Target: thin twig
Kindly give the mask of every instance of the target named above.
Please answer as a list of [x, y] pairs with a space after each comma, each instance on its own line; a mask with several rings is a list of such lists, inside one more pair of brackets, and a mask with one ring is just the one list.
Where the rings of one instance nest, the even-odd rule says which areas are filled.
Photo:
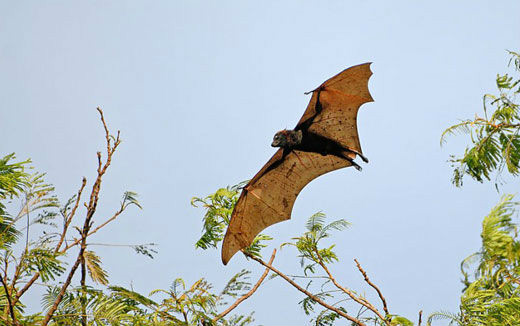
[[[26, 213], [27, 220], [26, 225], [26, 241], [25, 246], [24, 255], [27, 253], [29, 245], [29, 235], [30, 217], [30, 212], [29, 208]], [[26, 198], [26, 202], [28, 202], [29, 201], [27, 193], [25, 194]]]
[[421, 309], [419, 312], [418, 326], [421, 326], [422, 320], [422, 315], [423, 311]]
[[348, 289], [340, 285], [333, 276], [325, 264], [317, 248], [314, 249], [318, 259], [318, 262], [327, 274], [329, 278], [333, 283], [336, 287], [345, 293], [356, 302], [361, 305], [367, 308], [375, 314], [383, 321], [389, 326], [389, 321], [385, 319], [385, 318], [377, 309], [377, 308], [364, 298], [358, 296]]
[[[234, 309], [241, 303], [250, 297], [258, 288], [264, 280], [270, 271], [268, 267], [266, 267], [265, 271], [256, 283], [251, 290], [238, 299], [229, 307], [223, 312], [218, 315], [214, 318], [213, 317], [213, 322], [215, 322], [227, 315], [228, 313]], [[270, 259], [267, 266], [271, 266], [276, 254], [276, 249], [274, 249]]]
[[[89, 231], [88, 236], [92, 235], [108, 224], [113, 221], [123, 212], [125, 208], [123, 206], [110, 218], [95, 228], [93, 230]], [[76, 246], [77, 245], [81, 242], [81, 238], [78, 238], [64, 248], [62, 249], [60, 253], [64, 253], [72, 247]]]
[[375, 284], [370, 281], [368, 277], [366, 272], [363, 269], [357, 259], [353, 259], [356, 263], [357, 267], [362, 274], [365, 280], [371, 287], [375, 289], [378, 295], [382, 302], [384, 311], [387, 316], [390, 315], [389, 312], [386, 301], [380, 290]]
[[288, 274], [286, 275], [293, 278], [297, 278], [312, 279], [330, 279], [326, 276], [313, 276], [297, 275]]
[[81, 186], [79, 190], [78, 191], [76, 199], [74, 206], [70, 212], [65, 218], [63, 229], [60, 239], [55, 249], [55, 253], [59, 252], [61, 246], [65, 239], [68, 228], [72, 220], [79, 205], [81, 198], [81, 196], [87, 181], [85, 177], [83, 177]]
[[367, 326], [362, 321], [354, 317], [349, 315], [343, 311], [339, 309], [328, 304], [322, 300], [306, 290], [296, 283], [290, 278], [275, 268], [269, 265], [262, 260], [256, 257], [250, 255], [244, 252], [246, 256], [256, 261], [280, 276], [298, 290], [306, 295], [319, 304], [328, 309], [349, 320], [357, 325], [362, 326]]

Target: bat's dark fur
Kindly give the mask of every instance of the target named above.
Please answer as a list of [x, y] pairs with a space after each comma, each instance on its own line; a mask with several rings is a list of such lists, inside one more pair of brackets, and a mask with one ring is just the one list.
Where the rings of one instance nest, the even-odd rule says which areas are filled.
[[[348, 153], [353, 153], [360, 156], [366, 163], [367, 159], [358, 152], [344, 147], [336, 141], [327, 138], [311, 132], [302, 130], [283, 130], [275, 134], [272, 145], [274, 147], [280, 147], [284, 148], [284, 154], [280, 162], [281, 163], [285, 157], [290, 151], [295, 150], [318, 153], [324, 156], [327, 155], [333, 155], [350, 161], [355, 168], [361, 171], [362, 168], [350, 157], [349, 158]], [[280, 164], [273, 164], [265, 173], [279, 165]]]
[[320, 94], [321, 90], [317, 90], [318, 92], [317, 100], [315, 108], [315, 113], [313, 116], [297, 126], [294, 130], [283, 130], [276, 133], [273, 139], [271, 146], [276, 147], [280, 147], [284, 149], [282, 159], [278, 162], [270, 166], [265, 172], [266, 173], [278, 166], [291, 151], [295, 150], [318, 153], [322, 155], [333, 155], [349, 161], [357, 170], [361, 171], [362, 168], [347, 154], [350, 153], [359, 155], [364, 162], [368, 162], [367, 158], [357, 151], [342, 146], [342, 145], [335, 141], [311, 132], [308, 129], [315, 119], [322, 111], [322, 106], [320, 102]]

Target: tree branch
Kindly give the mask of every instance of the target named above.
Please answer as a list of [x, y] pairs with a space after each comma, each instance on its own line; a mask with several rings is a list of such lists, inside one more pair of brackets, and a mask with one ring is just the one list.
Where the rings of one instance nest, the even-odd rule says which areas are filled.
[[40, 326], [46, 326], [49, 322], [57, 308], [59, 304], [62, 300], [67, 288], [70, 284], [72, 279], [84, 256], [86, 248], [86, 242], [92, 223], [92, 219], [96, 211], [99, 197], [99, 193], [101, 188], [102, 178], [111, 163], [112, 156], [120, 142], [119, 133], [112, 146], [110, 135], [101, 108], [96, 108], [100, 114], [105, 132], [105, 136], [107, 144], [107, 157], [106, 162], [102, 164], [100, 151], [97, 153], [98, 161], [98, 174], [92, 188], [86, 215], [83, 226], [81, 230], [81, 239], [80, 237], [81, 246], [75, 262], [69, 273], [65, 282], [61, 288], [59, 293], [53, 305], [47, 313]]
[[[241, 303], [247, 299], [257, 290], [268, 274], [269, 273], [269, 269], [267, 266], [266, 268], [264, 272], [256, 283], [251, 290], [238, 299], [229, 307], [223, 312], [216, 316], [212, 321], [215, 322], [227, 315], [228, 313], [234, 309]], [[268, 266], [271, 266], [276, 254], [276, 249], [274, 249], [270, 259], [268, 263]]]
[[[49, 322], [57, 308], [59, 304], [62, 300], [67, 288], [70, 284], [75, 273], [80, 263], [80, 257], [77, 258], [69, 273], [66, 280], [62, 286], [58, 295], [54, 302], [52, 307], [50, 308], [41, 324], [42, 326], [46, 326]], [[81, 252], [80, 250], [80, 254], [82, 254]]]
[[379, 317], [383, 321], [388, 325], [390, 325], [388, 320], [386, 320], [384, 316], [382, 316], [380, 312], [369, 302], [363, 298], [359, 297], [351, 291], [344, 287], [339, 284], [333, 276], [323, 261], [318, 249], [315, 247], [315, 252], [317, 255], [319, 265], [322, 267], [327, 274], [329, 278], [333, 283], [336, 287], [345, 293], [356, 302], [361, 305], [365, 307], [371, 311]]
[[256, 257], [250, 255], [242, 251], [246, 256], [256, 261], [280, 276], [298, 290], [306, 295], [319, 304], [345, 318], [359, 326], [368, 326], [360, 320], [328, 304], [317, 297], [300, 286], [292, 280], [287, 276], [275, 268]]
[[[108, 224], [114, 220], [124, 211], [125, 207], [122, 205], [120, 209], [110, 218], [95, 228], [93, 230], [89, 231], [88, 236], [90, 236], [95, 233]], [[68, 245], [63, 249], [62, 249], [60, 253], [64, 253], [72, 247], [76, 246], [77, 245], [81, 242], [81, 238], [78, 238]]]
[[82, 180], [82, 183], [80, 188], [78, 191], [76, 199], [74, 206], [68, 216], [65, 217], [65, 219], [62, 233], [60, 237], [60, 239], [57, 245], [56, 244], [55, 253], [57, 253], [58, 252], [66, 236], [67, 231], [70, 224], [74, 216], [77, 209], [78, 208], [82, 193], [86, 184], [86, 179], [85, 176]]
[[390, 315], [388, 309], [386, 301], [380, 290], [375, 284], [370, 281], [368, 277], [366, 272], [363, 269], [357, 259], [353, 259], [356, 263], [358, 269], [362, 274], [364, 278], [364, 279], [371, 287], [375, 289], [378, 295], [382, 302], [384, 311], [387, 316]]
[[81, 309], [81, 325], [83, 326], [87, 326], [87, 322], [86, 301], [87, 301], [86, 294], [86, 272], [87, 274], [86, 267], [85, 255], [86, 243], [83, 249], [83, 254], [81, 257], [80, 266], [81, 264], [81, 277], [80, 282], [81, 288], [82, 290], [80, 299]]

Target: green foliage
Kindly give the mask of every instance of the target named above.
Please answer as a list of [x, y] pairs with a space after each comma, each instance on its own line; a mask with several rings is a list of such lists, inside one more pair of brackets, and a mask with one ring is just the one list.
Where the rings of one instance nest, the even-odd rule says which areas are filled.
[[[140, 302], [128, 300], [124, 295], [120, 295], [118, 291], [111, 291], [108, 293], [88, 287], [86, 288], [74, 288], [66, 292], [65, 296], [58, 306], [57, 313], [49, 325], [63, 325], [80, 326], [82, 319], [84, 306], [87, 319], [87, 325], [161, 325], [152, 321], [152, 319], [146, 316], [147, 311], [140, 307]], [[59, 287], [49, 287], [42, 299], [42, 307], [47, 310], [54, 303], [59, 292]]]
[[218, 243], [223, 240], [225, 230], [230, 221], [232, 212], [240, 193], [240, 185], [224, 188], [218, 189], [215, 193], [207, 196], [205, 198], [193, 197], [191, 203], [195, 208], [198, 205], [202, 205], [206, 212], [203, 218], [203, 233], [201, 237], [195, 244], [196, 248], [204, 249], [213, 248], [217, 248]]
[[[36, 325], [44, 322], [47, 311], [54, 311], [48, 325], [201, 325], [244, 326], [253, 322], [252, 315], [234, 315], [227, 317], [220, 316], [219, 311], [227, 304], [226, 300], [235, 299], [251, 288], [248, 279], [250, 272], [243, 270], [232, 277], [220, 293], [212, 292], [212, 286], [202, 278], [188, 288], [182, 279], [176, 279], [168, 290], [154, 290], [149, 296], [163, 295], [159, 300], [153, 300], [149, 297], [121, 287], [109, 286], [108, 273], [103, 269], [101, 257], [88, 248], [92, 244], [85, 240], [86, 248], [76, 262], [81, 262], [93, 283], [103, 288], [94, 288], [82, 282], [80, 287], [68, 286], [64, 288], [62, 278], [69, 269], [63, 259], [69, 248], [80, 248], [80, 239], [67, 240], [67, 229], [76, 229], [82, 235], [81, 223], [75, 223], [73, 219], [81, 201], [75, 194], [60, 208], [52, 186], [44, 182], [44, 173], [29, 174], [25, 172], [27, 162], [11, 163], [15, 156], [11, 154], [0, 160], [0, 240], [0, 310], [0, 325]], [[239, 186], [220, 190], [216, 194], [204, 199], [209, 205], [207, 226], [209, 231], [207, 237], [222, 237], [238, 193]], [[48, 290], [41, 299], [43, 311], [32, 315], [24, 314], [24, 306], [17, 294], [25, 284], [31, 285], [35, 279]], [[119, 209], [101, 227], [118, 217], [127, 207], [134, 205], [141, 208], [136, 193], [127, 191], [123, 196]], [[137, 252], [153, 259], [155, 243], [129, 246]], [[247, 252], [258, 257], [266, 236], [259, 236]], [[6, 212], [6, 200], [20, 202], [21, 209], [15, 213]], [[29, 229], [35, 227], [39, 236], [29, 238]], [[214, 247], [221, 240], [215, 240]], [[19, 249], [18, 255], [13, 248]], [[85, 187], [85, 179], [81, 189]]]
[[482, 223], [482, 247], [480, 251], [471, 255], [462, 262], [461, 267], [465, 288], [461, 297], [460, 313], [456, 314], [444, 312], [436, 313], [429, 317], [429, 322], [435, 319], [448, 319], [453, 323], [461, 325], [481, 326], [495, 326], [502, 325], [507, 326], [520, 325], [520, 239], [518, 235], [518, 225], [513, 222], [513, 218], [516, 214], [518, 203], [513, 201], [513, 195], [505, 195], [484, 219]]
[[[482, 226], [482, 249], [463, 262], [462, 267], [466, 288], [461, 298], [461, 318], [464, 324], [477, 325], [520, 325], [520, 242], [517, 231], [518, 226], [511, 220], [519, 203], [512, 201], [513, 195], [505, 195], [484, 219]], [[469, 270], [472, 261], [478, 264], [473, 272], [473, 279]]]
[[[201, 205], [206, 211], [203, 220], [203, 234], [196, 243], [194, 247], [205, 250], [211, 248], [217, 248], [218, 244], [223, 240], [226, 229], [229, 224], [234, 207], [238, 200], [241, 189], [247, 182], [244, 182], [231, 187], [221, 188], [214, 193], [203, 198], [193, 197], [190, 203], [195, 207], [199, 207], [196, 205]], [[264, 242], [273, 238], [263, 234], [259, 234], [255, 238], [250, 246], [244, 249], [245, 254], [255, 257], [261, 258], [260, 252], [262, 248], [266, 247]]]
[[151, 259], [153, 259], [155, 254], [156, 254], [159, 252], [155, 249], [153, 248], [157, 245], [154, 243], [148, 243], [150, 244], [133, 245], [131, 246], [135, 251], [137, 253], [145, 256]]
[[[447, 319], [451, 325], [486, 326], [511, 325], [520, 325], [520, 240], [518, 236], [518, 224], [514, 222], [518, 208], [518, 203], [513, 201], [513, 195], [505, 195], [482, 221], [482, 248], [477, 252], [467, 257], [461, 264], [464, 288], [461, 298], [460, 311], [456, 314], [442, 311], [432, 314], [426, 323], [430, 326], [433, 320]], [[455, 167], [453, 183], [461, 187], [463, 178], [466, 174], [478, 181], [490, 180], [492, 172], [496, 172], [497, 180], [505, 170], [513, 176], [520, 175], [520, 107], [516, 99], [520, 91], [520, 53], [510, 52], [511, 57], [509, 64], [513, 64], [517, 76], [497, 75], [496, 82], [499, 91], [498, 95], [485, 94], [484, 99], [484, 118], [477, 117], [472, 120], [466, 120], [447, 129], [443, 134], [440, 142], [444, 142], [446, 135], [458, 132], [470, 133], [472, 144], [461, 158], [452, 158]]]
[[431, 326], [433, 321], [440, 320], [448, 320], [450, 326], [453, 325], [464, 325], [461, 320], [460, 315], [445, 311], [439, 311], [434, 313], [433, 313], [428, 317], [427, 324], [429, 326]]
[[505, 169], [512, 175], [518, 175], [520, 171], [520, 124], [519, 105], [516, 101], [516, 97], [520, 92], [520, 53], [508, 51], [511, 56], [510, 63], [513, 63], [517, 76], [497, 75], [496, 82], [499, 93], [498, 95], [487, 94], [483, 96], [484, 108], [484, 118], [477, 116], [473, 119], [468, 119], [450, 127], [443, 132], [441, 139], [441, 144], [445, 142], [446, 136], [456, 133], [465, 133], [470, 135], [471, 146], [466, 149], [463, 156], [458, 158], [453, 155], [450, 160], [454, 166], [453, 183], [458, 186], [463, 185], [463, 178], [466, 174], [480, 182], [490, 180], [492, 172], [497, 172], [497, 179]]
[[152, 295], [160, 293], [167, 295], [159, 304], [157, 314], [168, 320], [187, 325], [196, 324], [203, 320], [211, 320], [210, 313], [215, 309], [218, 297], [216, 294], [211, 293], [211, 285], [203, 279], [200, 279], [188, 288], [186, 288], [184, 281], [178, 277], [172, 284], [169, 290], [156, 290], [151, 293]]
[[61, 255], [56, 253], [52, 250], [46, 249], [42, 247], [37, 247], [28, 251], [23, 257], [21, 268], [27, 275], [29, 275], [36, 271], [40, 273], [40, 276], [43, 282], [47, 282], [51, 280], [54, 280], [64, 272], [65, 268], [64, 263], [57, 258]]
[[18, 216], [45, 209], [51, 209], [59, 207], [59, 203], [57, 198], [54, 194], [55, 189], [52, 185], [45, 183], [44, 178], [45, 174], [41, 173], [36, 173], [27, 177], [27, 184], [24, 189], [25, 197], [25, 202], [23, 207]]
[[261, 249], [267, 246], [263, 241], [267, 241], [272, 240], [272, 237], [262, 234], [258, 234], [253, 240], [253, 241], [250, 246], [247, 247], [243, 249], [244, 253], [248, 256], [252, 256], [254, 257], [261, 258], [261, 252], [260, 254]]
[[251, 285], [247, 280], [250, 272], [243, 270], [231, 278], [222, 291], [218, 294], [212, 292], [212, 286], [205, 279], [200, 279], [193, 284], [188, 288], [183, 279], [177, 278], [171, 285], [169, 290], [158, 290], [152, 291], [151, 295], [163, 295], [163, 299], [156, 304], [148, 304], [155, 310], [152, 314], [154, 320], [160, 320], [177, 325], [210, 325], [241, 326], [250, 324], [253, 320], [252, 316], [232, 316], [228, 318], [222, 318], [216, 319], [219, 308], [227, 304], [226, 299], [243, 295], [243, 291], [249, 290]]
[[327, 265], [339, 259], [333, 250], [336, 245], [332, 245], [327, 248], [318, 248], [319, 242], [331, 236], [330, 232], [334, 230], [339, 231], [347, 229], [350, 225], [350, 223], [343, 219], [337, 220], [325, 225], [326, 214], [319, 212], [311, 216], [308, 220], [306, 224], [307, 231], [300, 237], [293, 238], [294, 242], [286, 243], [283, 245], [291, 245], [295, 246], [299, 253], [298, 257], [299, 257], [305, 276], [309, 273], [315, 273], [315, 268], [320, 260]]
[[220, 295], [226, 295], [234, 298], [242, 295], [244, 291], [248, 291], [250, 288], [249, 275], [251, 272], [247, 270], [243, 269], [238, 273], [233, 276], [228, 282], [222, 291]]
[[[319, 326], [333, 326], [336, 321], [337, 320], [341, 320], [341, 317], [338, 313], [329, 311], [330, 310], [324, 310], [318, 314], [315, 319], [310, 320], [314, 325]], [[342, 308], [341, 308], [342, 312], [347, 312]]]
[[[330, 270], [330, 265], [340, 260], [334, 249], [336, 245], [322, 246], [322, 241], [331, 237], [333, 231], [344, 231], [351, 225], [346, 220], [342, 219], [327, 223], [325, 213], [319, 212], [307, 219], [306, 230], [301, 236], [293, 238], [291, 242], [282, 245], [296, 248], [301, 267], [304, 275], [292, 275], [307, 282], [305, 289], [309, 291], [313, 291], [312, 296], [306, 296], [299, 303], [306, 315], [315, 315], [311, 320], [311, 324], [327, 326], [344, 320], [340, 313], [350, 314], [365, 324], [382, 325], [405, 325], [408, 320], [402, 317], [394, 316], [392, 320], [383, 320], [386, 316], [375, 314], [376, 307], [362, 295], [353, 290], [339, 284]], [[320, 310], [316, 309], [320, 300], [325, 302], [333, 302], [332, 306], [338, 310], [334, 311], [328, 308]], [[351, 313], [358, 310], [357, 314]], [[372, 307], [370, 311], [366, 307]]]
[[401, 316], [393, 316], [391, 320], [391, 325], [394, 326], [413, 326], [413, 322], [412, 322], [406, 318]]
[[90, 277], [92, 281], [98, 284], [104, 285], [108, 285], [108, 276], [107, 272], [103, 269], [101, 265], [101, 261], [100, 257], [96, 255], [93, 251], [86, 250], [84, 254], [84, 258], [86, 267], [88, 271]]
[[[28, 175], [25, 171], [25, 169], [30, 160], [23, 161], [14, 163], [10, 163], [10, 161], [15, 159], [15, 154], [13, 153], [8, 155], [7, 155], [0, 159], [0, 201], [9, 198], [16, 196], [21, 192], [23, 192], [24, 188], [27, 184], [26, 177], [27, 179]], [[0, 208], [4, 209], [6, 207], [1, 204]]]
[[[54, 187], [44, 181], [44, 173], [26, 173], [29, 161], [13, 163], [14, 155], [10, 154], [0, 160], [0, 267], [0, 308], [4, 312], [0, 318], [0, 325], [35, 325], [43, 321], [45, 312], [30, 315], [24, 314], [22, 299], [18, 297], [19, 291], [27, 285], [31, 286], [36, 279], [40, 285], [47, 286], [48, 290], [42, 299], [43, 310], [48, 310], [55, 304], [63, 283], [63, 274], [68, 270], [63, 258], [70, 247], [60, 246], [66, 238], [66, 229], [73, 220], [74, 214], [79, 205], [77, 195], [73, 196], [61, 208], [54, 192]], [[144, 315], [144, 310], [114, 293], [105, 294], [101, 290], [84, 286], [67, 290], [50, 321], [50, 325], [83, 325], [83, 321], [90, 325], [139, 325], [139, 319]], [[101, 258], [90, 250], [85, 250], [83, 257], [86, 269], [92, 281], [101, 285], [108, 285], [108, 275], [102, 267]], [[141, 207], [134, 192], [125, 192], [120, 208], [114, 218], [123, 212], [130, 205]], [[140, 245], [133, 249], [149, 256], [156, 251], [145, 245]], [[19, 211], [11, 212], [12, 208], [20, 207]], [[148, 320], [141, 325], [153, 325]], [[7, 205], [8, 202], [20, 203], [18, 205]], [[70, 228], [81, 229], [73, 223]], [[84, 312], [88, 314], [84, 320]], [[34, 227], [34, 231], [28, 232]]]
[[25, 172], [29, 160], [13, 163], [9, 162], [15, 159], [14, 153], [13, 153], [0, 158], [0, 248], [7, 246], [9, 246], [16, 241], [20, 233], [14, 226], [15, 221], [15, 217], [11, 216], [5, 211], [6, 207], [5, 200], [18, 196], [24, 190], [28, 183], [29, 174]]
[[124, 192], [123, 199], [121, 204], [124, 209], [130, 205], [134, 205], [142, 209], [142, 207], [138, 201], [137, 199], [138, 195], [136, 192], [129, 191], [125, 191], [127, 192]]

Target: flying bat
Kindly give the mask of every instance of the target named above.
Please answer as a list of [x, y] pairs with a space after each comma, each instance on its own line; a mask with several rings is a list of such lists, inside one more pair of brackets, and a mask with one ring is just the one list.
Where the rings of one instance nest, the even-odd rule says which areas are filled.
[[290, 219], [294, 203], [301, 190], [312, 180], [328, 172], [352, 166], [361, 171], [361, 166], [353, 160], [358, 156], [365, 162], [369, 162], [362, 153], [356, 123], [358, 110], [362, 104], [373, 101], [368, 88], [368, 81], [372, 73], [368, 62], [344, 70], [328, 80], [312, 91], [312, 97], [303, 115], [293, 130], [283, 130], [276, 133], [271, 146], [280, 148], [253, 178], [245, 185], [235, 206], [223, 241], [222, 260], [225, 266], [235, 253], [251, 244], [255, 237], [264, 229], [273, 224]]

